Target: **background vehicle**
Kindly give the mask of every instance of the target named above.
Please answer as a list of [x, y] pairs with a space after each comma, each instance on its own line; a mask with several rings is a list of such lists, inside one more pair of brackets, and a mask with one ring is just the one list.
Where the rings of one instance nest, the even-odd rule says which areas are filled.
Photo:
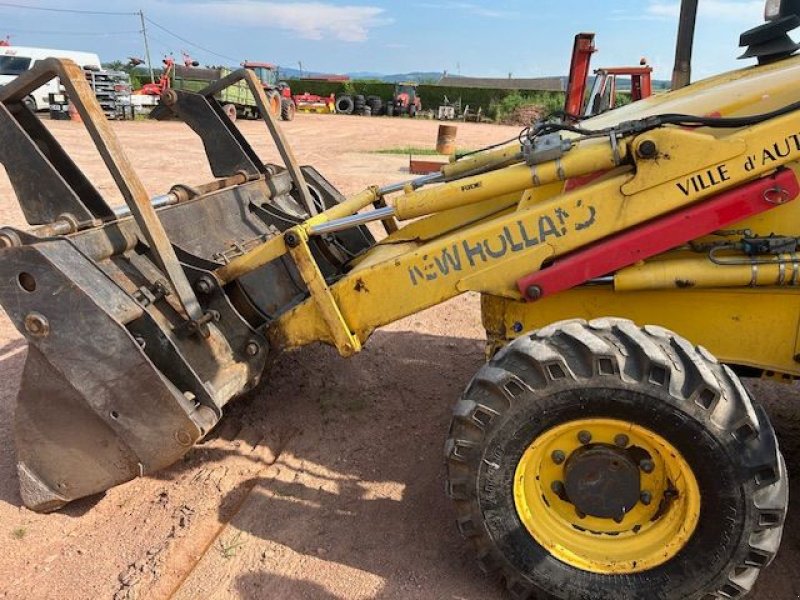
[[[81, 66], [96, 70], [101, 70], [100, 58], [95, 54], [75, 51], [4, 45], [0, 49], [0, 85], [5, 85], [35, 66], [37, 62], [49, 57], [56, 57], [69, 59]], [[58, 94], [62, 92], [61, 85], [57, 78], [47, 84], [33, 91], [30, 95], [30, 106], [38, 110], [47, 110], [49, 106], [48, 98], [50, 93]]]
[[652, 95], [652, 68], [646, 64], [646, 59], [641, 59], [638, 67], [608, 67], [595, 69], [591, 89], [587, 95], [586, 91], [589, 84], [589, 74], [592, 55], [597, 51], [594, 42], [595, 35], [591, 33], [580, 33], [575, 36], [565, 101], [564, 113], [573, 120], [594, 116], [615, 108], [617, 104], [618, 79], [625, 78], [629, 80], [631, 101], [636, 102]]
[[398, 115], [406, 114], [411, 117], [415, 117], [418, 112], [422, 110], [421, 98], [417, 94], [417, 84], [413, 82], [403, 82], [396, 85], [393, 101], [388, 104], [391, 109], [391, 114]]
[[[796, 6], [768, 3], [768, 23], [742, 34], [741, 42], [761, 65], [715, 77], [581, 122], [544, 121], [524, 129], [517, 139], [449, 163], [433, 176], [365, 190], [345, 199], [312, 167], [300, 167], [267, 106], [266, 92], [252, 72], [242, 69], [224, 83], [244, 81], [257, 101], [284, 165], [264, 165], [230, 120], [222, 118], [216, 82], [195, 93], [172, 89], [162, 107], [185, 120], [200, 137], [216, 180], [200, 186], [179, 185], [151, 200], [99, 110], [78, 66], [50, 60], [0, 90], [0, 101], [8, 107], [0, 153], [31, 231], [0, 229], [0, 302], [29, 345], [16, 414], [18, 469], [23, 500], [35, 510], [49, 510], [170, 464], [210, 431], [231, 399], [258, 385], [273, 354], [317, 342], [330, 344], [344, 357], [355, 355], [378, 328], [469, 291], [480, 293], [489, 359], [457, 400], [445, 446], [447, 486], [460, 531], [473, 547], [483, 571], [501, 574], [515, 598], [723, 599], [744, 597], [779, 549], [788, 500], [787, 470], [767, 414], [745, 389], [737, 374], [761, 372], [800, 378], [800, 201], [800, 104], [797, 100], [800, 58], [787, 32], [800, 25]], [[19, 102], [47, 74], [62, 76], [127, 204], [113, 209]], [[376, 242], [365, 223], [382, 224], [387, 237]], [[678, 57], [686, 56], [686, 38], [679, 33]]]
[[282, 120], [289, 121], [294, 119], [297, 107], [293, 98], [290, 86], [285, 81], [279, 81], [279, 71], [276, 65], [269, 63], [245, 61], [242, 66], [254, 71], [264, 87], [273, 110], [273, 114], [279, 114]]

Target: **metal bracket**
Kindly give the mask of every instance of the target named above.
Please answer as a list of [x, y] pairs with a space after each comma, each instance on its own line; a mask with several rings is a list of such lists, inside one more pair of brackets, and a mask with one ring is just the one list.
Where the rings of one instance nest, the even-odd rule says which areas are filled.
[[341, 356], [348, 357], [362, 350], [360, 340], [352, 333], [312, 254], [308, 244], [308, 235], [302, 227], [296, 227], [287, 231], [284, 235], [286, 247], [318, 308], [322, 318], [330, 330], [335, 345]]
[[86, 80], [83, 69], [71, 60], [48, 58], [38, 63], [36, 67], [4, 86], [0, 92], [0, 102], [18, 101], [30, 92], [55, 77], [59, 78], [73, 104], [81, 117], [92, 140], [121, 193], [155, 258], [166, 274], [188, 319], [196, 321], [203, 317], [203, 313], [185, 274], [179, 263], [173, 247], [144, 187], [100, 107], [96, 97]]
[[[266, 124], [278, 151], [290, 175], [303, 204], [311, 217], [318, 213], [297, 160], [287, 140], [269, 109], [269, 105], [264, 88], [254, 73], [248, 69], [239, 69], [212, 83], [197, 93], [206, 98], [218, 114], [224, 117], [223, 121], [229, 132], [253, 158], [255, 155], [238, 129], [224, 114], [218, 102], [214, 99], [215, 95], [225, 89], [242, 81], [246, 83]], [[171, 90], [162, 100], [168, 105], [175, 100], [169, 95], [176, 93]]]

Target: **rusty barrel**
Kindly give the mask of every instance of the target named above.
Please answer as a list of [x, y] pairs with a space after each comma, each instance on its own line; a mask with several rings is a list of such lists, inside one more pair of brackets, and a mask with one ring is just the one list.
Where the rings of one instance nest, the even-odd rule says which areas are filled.
[[439, 126], [436, 147], [437, 152], [444, 155], [453, 155], [456, 151], [456, 144], [457, 126], [453, 125], [441, 124]]

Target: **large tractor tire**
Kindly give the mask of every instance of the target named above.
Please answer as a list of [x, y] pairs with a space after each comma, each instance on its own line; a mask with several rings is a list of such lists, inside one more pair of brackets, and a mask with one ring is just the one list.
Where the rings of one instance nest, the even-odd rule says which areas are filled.
[[349, 115], [353, 113], [355, 107], [353, 99], [351, 96], [345, 96], [341, 96], [336, 99], [335, 107], [337, 113]]
[[267, 94], [268, 108], [272, 117], [276, 118], [276, 119], [280, 117], [281, 109], [281, 97], [277, 91], [270, 90]]
[[787, 472], [772, 427], [763, 409], [753, 402], [734, 373], [705, 350], [658, 326], [637, 327], [631, 321], [610, 318], [588, 322], [577, 320], [561, 322], [515, 340], [499, 352], [475, 377], [456, 406], [446, 447], [449, 496], [454, 500], [460, 532], [471, 541], [483, 571], [501, 574], [515, 599], [550, 598], [569, 600], [708, 600], [740, 598], [748, 594], [761, 570], [771, 562], [779, 547], [788, 500]]
[[284, 121], [290, 121], [294, 120], [296, 112], [296, 107], [293, 101], [286, 98], [282, 99], [281, 112], [281, 119]]
[[395, 105], [394, 101], [390, 101], [386, 106], [386, 116], [391, 117], [395, 116]]

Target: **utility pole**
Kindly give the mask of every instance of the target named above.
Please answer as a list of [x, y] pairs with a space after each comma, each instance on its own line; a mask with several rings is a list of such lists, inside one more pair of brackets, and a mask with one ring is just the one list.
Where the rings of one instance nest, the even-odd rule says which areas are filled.
[[298, 61], [298, 63], [300, 74], [300, 78], [304, 77], [303, 76], [303, 68], [302, 61]]
[[138, 13], [140, 17], [144, 42], [147, 63], [151, 79], [151, 83], [155, 83], [154, 75], [154, 71], [153, 71], [148, 41], [146, 29], [146, 25], [143, 11], [140, 9]]

